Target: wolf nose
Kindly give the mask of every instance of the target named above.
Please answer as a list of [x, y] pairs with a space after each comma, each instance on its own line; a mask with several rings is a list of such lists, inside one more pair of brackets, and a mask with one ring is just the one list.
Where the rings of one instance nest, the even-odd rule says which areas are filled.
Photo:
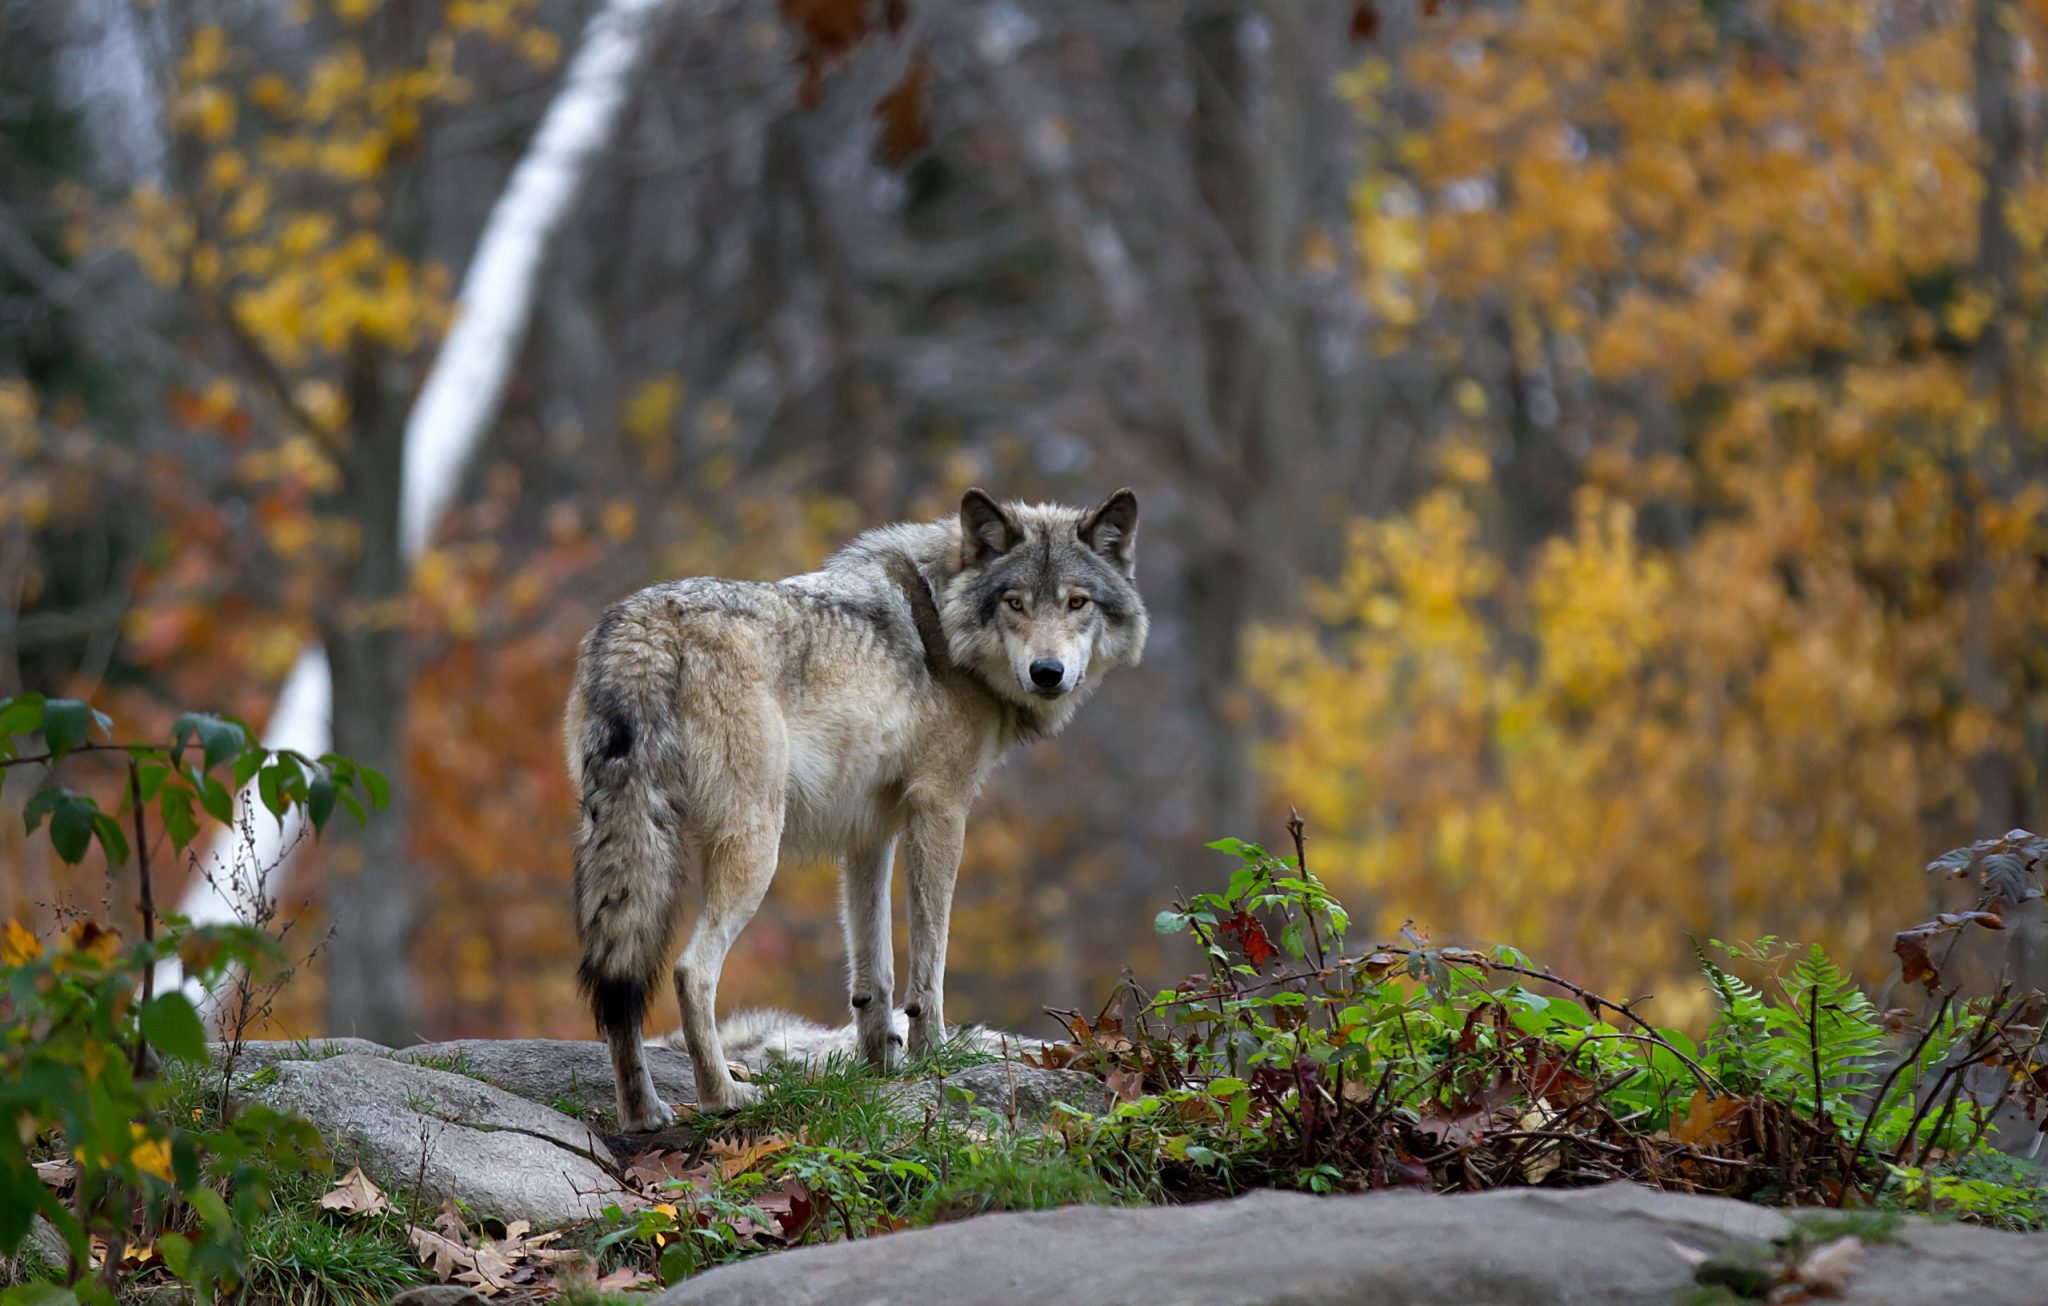
[[1053, 689], [1059, 687], [1064, 677], [1064, 666], [1058, 659], [1040, 659], [1032, 662], [1029, 669], [1031, 679], [1034, 685], [1041, 689]]

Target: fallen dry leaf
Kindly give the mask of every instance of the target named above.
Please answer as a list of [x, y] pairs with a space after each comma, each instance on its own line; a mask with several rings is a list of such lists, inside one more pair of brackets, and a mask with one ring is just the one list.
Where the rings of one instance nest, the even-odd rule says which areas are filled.
[[1822, 1296], [1838, 1296], [1842, 1294], [1859, 1266], [1864, 1248], [1863, 1240], [1854, 1235], [1844, 1235], [1818, 1247], [1806, 1255], [1795, 1271], [1796, 1280], [1803, 1287]]
[[[1545, 1140], [1524, 1156], [1521, 1165], [1524, 1181], [1531, 1186], [1539, 1185], [1562, 1165], [1562, 1144], [1555, 1140]], [[1538, 1131], [1550, 1128], [1556, 1121], [1557, 1113], [1546, 1106], [1538, 1105], [1525, 1112], [1518, 1121], [1518, 1128], [1524, 1131]]]
[[1134, 1102], [1143, 1097], [1143, 1075], [1140, 1071], [1118, 1067], [1109, 1069], [1105, 1075], [1105, 1083], [1111, 1094], [1121, 1101]]
[[716, 1162], [689, 1163], [685, 1153], [666, 1150], [655, 1150], [640, 1154], [625, 1168], [624, 1178], [650, 1196], [662, 1196], [673, 1192], [678, 1184], [687, 1185], [701, 1192], [708, 1190], [719, 1171]]
[[79, 1173], [77, 1161], [69, 1159], [58, 1159], [34, 1163], [34, 1168], [40, 1181], [46, 1186], [61, 1192], [69, 1189], [76, 1183]]
[[1023, 1058], [1025, 1064], [1046, 1069], [1064, 1069], [1069, 1067], [1083, 1055], [1083, 1048], [1078, 1044], [1070, 1042], [1045, 1043], [1037, 1052], [1026, 1052]]
[[810, 1190], [800, 1182], [792, 1179], [784, 1182], [779, 1189], [762, 1195], [754, 1199], [753, 1205], [775, 1219], [781, 1236], [785, 1241], [794, 1242], [801, 1238], [813, 1219], [815, 1211], [815, 1202]]
[[715, 1160], [723, 1178], [730, 1179], [755, 1168], [767, 1158], [789, 1148], [787, 1139], [772, 1135], [751, 1144], [742, 1144], [713, 1139], [707, 1150]]
[[346, 1215], [370, 1215], [389, 1211], [392, 1207], [386, 1195], [358, 1168], [352, 1168], [343, 1179], [319, 1199], [319, 1205], [324, 1209], [333, 1210]]
[[1672, 1127], [1671, 1133], [1678, 1142], [1698, 1146], [1726, 1145], [1737, 1141], [1748, 1104], [1744, 1098], [1716, 1097], [1702, 1087], [1692, 1098], [1685, 1118]]
[[625, 1266], [611, 1272], [596, 1280], [595, 1287], [601, 1292], [616, 1293], [629, 1292], [658, 1287], [659, 1278], [637, 1267]]
[[411, 1225], [406, 1228], [409, 1240], [429, 1272], [439, 1281], [448, 1282], [459, 1272], [471, 1268], [474, 1263], [474, 1256], [470, 1248], [437, 1231]]

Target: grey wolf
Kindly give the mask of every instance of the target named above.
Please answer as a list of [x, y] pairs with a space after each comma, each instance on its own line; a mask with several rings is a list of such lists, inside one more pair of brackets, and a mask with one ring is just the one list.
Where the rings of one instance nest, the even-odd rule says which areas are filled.
[[[575, 850], [575, 911], [583, 953], [579, 978], [614, 1062], [621, 1129], [650, 1132], [674, 1122], [644, 1066], [641, 1028], [650, 990], [670, 962], [701, 1109], [726, 1112], [754, 1100], [756, 1088], [733, 1080], [714, 1017], [719, 974], [735, 938], [755, 913], [781, 860], [838, 860], [856, 1049], [871, 1066], [886, 1068], [904, 1043], [918, 1056], [944, 1041], [944, 967], [951, 903], [969, 808], [991, 770], [1011, 747], [1059, 732], [1109, 668], [1139, 663], [1149, 626], [1135, 580], [1137, 498], [1125, 488], [1091, 509], [997, 501], [977, 488], [963, 496], [956, 517], [865, 532], [813, 572], [770, 584], [690, 579], [645, 588], [607, 611], [583, 641], [564, 726], [569, 769], [583, 803]], [[891, 1027], [895, 988], [890, 896], [892, 861], [903, 851], [910, 927], [903, 1037]], [[702, 903], [679, 959], [670, 948], [686, 884], [697, 882]]]
[[[830, 1027], [778, 1009], [754, 1009], [735, 1013], [717, 1024], [723, 1052], [731, 1060], [752, 1068], [784, 1064], [817, 1066], [836, 1056], [853, 1055], [858, 1049], [858, 1025]], [[951, 1030], [950, 1039], [970, 1050], [1000, 1057], [1013, 1057], [1043, 1048], [1044, 1041], [975, 1025]], [[907, 1034], [908, 1018], [903, 1012], [891, 1012], [891, 1038], [901, 1040]], [[682, 1042], [680, 1030], [666, 1041], [672, 1046]]]

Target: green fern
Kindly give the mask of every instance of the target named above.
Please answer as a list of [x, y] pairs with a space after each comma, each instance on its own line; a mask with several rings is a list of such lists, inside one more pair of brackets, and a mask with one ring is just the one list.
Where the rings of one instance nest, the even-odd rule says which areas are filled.
[[1823, 1112], [1843, 1126], [1862, 1117], [1862, 1099], [1872, 1087], [1872, 1070], [1885, 1044], [1875, 1008], [1859, 988], [1816, 943], [1779, 982], [1786, 999], [1783, 1005], [1772, 1004], [1770, 1045], [1774, 1065], [1786, 1072], [1786, 1077], [1802, 1084], [1806, 1103], [1819, 1102]]
[[[1874, 1008], [1858, 986], [1815, 944], [1788, 969], [1774, 974], [1773, 994], [1734, 975], [1696, 944], [1695, 954], [1716, 1000], [1719, 1014], [1709, 1034], [1707, 1052], [1723, 1082], [1736, 1092], [1763, 1094], [1821, 1111], [1842, 1126], [1861, 1121], [1865, 1098], [1875, 1086], [1872, 1068], [1883, 1050], [1883, 1033]], [[1771, 939], [1755, 946], [1711, 944], [1734, 958], [1768, 963], [1782, 956]]]
[[[1722, 1082], [1735, 1092], [1746, 1094], [1768, 1091], [1772, 1064], [1764, 1052], [1769, 1033], [1769, 1009], [1762, 991], [1716, 963], [1695, 939], [1692, 944], [1696, 960], [1715, 997], [1718, 1010], [1704, 1049]], [[1714, 939], [1712, 946], [1725, 947]]]

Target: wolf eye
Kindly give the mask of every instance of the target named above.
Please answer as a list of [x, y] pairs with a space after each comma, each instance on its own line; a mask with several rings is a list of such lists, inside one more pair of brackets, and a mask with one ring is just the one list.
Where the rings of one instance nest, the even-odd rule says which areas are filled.
[[1024, 609], [1024, 604], [1020, 596], [1014, 595], [1005, 596], [1005, 604], [1013, 611], [1021, 613]]
[[1068, 602], [1069, 610], [1079, 610], [1085, 607], [1090, 601], [1087, 595], [1078, 593], [1071, 596]]

